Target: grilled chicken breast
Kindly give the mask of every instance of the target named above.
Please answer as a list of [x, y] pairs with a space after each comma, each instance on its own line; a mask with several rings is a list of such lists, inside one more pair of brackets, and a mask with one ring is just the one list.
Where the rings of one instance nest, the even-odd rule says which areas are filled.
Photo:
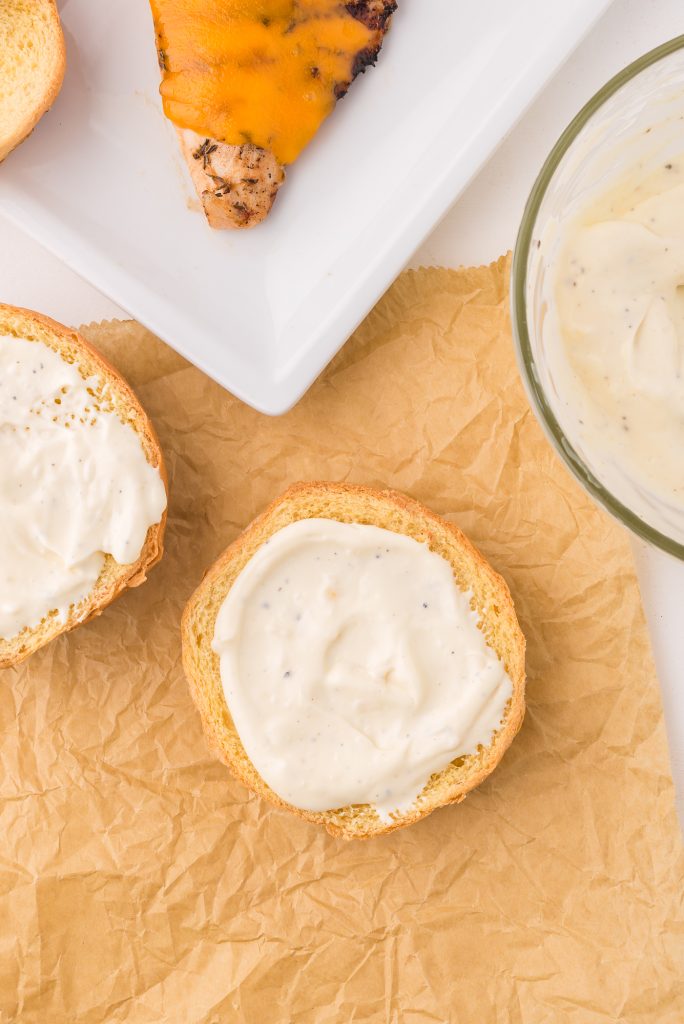
[[[188, 164], [195, 189], [201, 201], [209, 225], [214, 228], [245, 228], [260, 223], [268, 214], [285, 177], [285, 168], [272, 151], [249, 142], [239, 145], [234, 145], [201, 135], [191, 129], [178, 127], [178, 133], [183, 154]], [[335, 80], [333, 89], [334, 102], [344, 96], [354, 78], [375, 63], [392, 16], [397, 6], [396, 0], [342, 0], [339, 7], [367, 27], [370, 43], [354, 53], [349, 80]], [[163, 72], [167, 71], [167, 55], [159, 43], [159, 63]], [[317, 69], [313, 67], [310, 74], [315, 75]]]

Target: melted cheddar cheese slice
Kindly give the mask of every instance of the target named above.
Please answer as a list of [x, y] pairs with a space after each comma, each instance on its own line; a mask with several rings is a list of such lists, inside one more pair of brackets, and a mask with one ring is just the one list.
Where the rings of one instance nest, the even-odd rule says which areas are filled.
[[219, 141], [239, 145], [247, 142], [272, 151], [283, 165], [294, 161], [333, 109], [338, 96], [345, 91], [368, 48], [378, 44], [380, 35], [352, 16], [341, 0], [151, 0], [163, 78], [161, 89], [166, 116], [178, 126]]

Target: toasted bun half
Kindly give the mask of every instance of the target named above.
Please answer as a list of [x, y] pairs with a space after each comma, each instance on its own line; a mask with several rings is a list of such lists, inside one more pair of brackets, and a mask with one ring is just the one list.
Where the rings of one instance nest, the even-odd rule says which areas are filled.
[[66, 64], [64, 39], [55, 0], [3, 0], [0, 4], [0, 162], [29, 135], [45, 112], [51, 107], [61, 88]]
[[[506, 584], [458, 528], [415, 501], [395, 491], [378, 491], [360, 486], [325, 483], [300, 483], [290, 488], [257, 518], [215, 562], [186, 606], [182, 621], [183, 661], [193, 699], [197, 706], [211, 751], [253, 792], [308, 821], [324, 825], [331, 834], [348, 839], [377, 836], [414, 823], [441, 806], [459, 802], [494, 770], [522, 724], [524, 712], [525, 643]], [[513, 682], [513, 692], [500, 727], [488, 748], [479, 748], [475, 754], [457, 758], [433, 776], [408, 812], [395, 815], [390, 823], [381, 820], [371, 805], [353, 805], [318, 813], [302, 810], [285, 803], [263, 780], [247, 756], [232, 721], [221, 685], [219, 657], [211, 648], [218, 611], [235, 580], [258, 548], [282, 527], [305, 518], [326, 518], [348, 523], [370, 524], [414, 538], [450, 562], [458, 586], [473, 593], [473, 607], [478, 611], [487, 643], [494, 649]]]
[[[83, 378], [97, 377], [110, 409], [135, 430], [149, 464], [158, 469], [168, 494], [167, 477], [162, 454], [153, 426], [131, 388], [115, 369], [78, 333], [40, 314], [0, 303], [0, 336], [10, 335], [44, 344], [76, 367]], [[159, 523], [150, 527], [138, 559], [134, 564], [120, 565], [107, 553], [100, 576], [89, 595], [71, 608], [65, 619], [61, 620], [54, 614], [46, 615], [37, 626], [24, 629], [13, 638], [0, 639], [0, 669], [17, 664], [60, 634], [66, 632], [100, 614], [124, 589], [142, 584], [149, 569], [159, 561], [163, 552], [163, 538], [166, 521], [166, 509]]]

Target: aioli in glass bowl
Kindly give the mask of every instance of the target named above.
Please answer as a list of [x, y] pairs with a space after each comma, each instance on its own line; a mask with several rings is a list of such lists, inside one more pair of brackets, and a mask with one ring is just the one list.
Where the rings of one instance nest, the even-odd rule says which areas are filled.
[[556, 272], [555, 295], [560, 335], [566, 359], [557, 363], [556, 384], [578, 416], [577, 436], [591, 453], [603, 481], [617, 494], [634, 505], [637, 491], [684, 513], [684, 153], [679, 159], [668, 159], [654, 172], [645, 174], [638, 166], [563, 227]]
[[[670, 242], [679, 250], [682, 243], [682, 141], [684, 137], [684, 34], [643, 55], [620, 72], [592, 97], [560, 136], [541, 169], [525, 207], [512, 261], [511, 310], [518, 365], [531, 403], [551, 443], [585, 489], [634, 534], [684, 561], [684, 515], [681, 430], [682, 317], [676, 252], [673, 266]], [[613, 236], [617, 231], [630, 232], [645, 244], [627, 251]], [[594, 280], [585, 296], [571, 297], [568, 290], [584, 291], [589, 269]], [[567, 256], [574, 235], [579, 249]]]

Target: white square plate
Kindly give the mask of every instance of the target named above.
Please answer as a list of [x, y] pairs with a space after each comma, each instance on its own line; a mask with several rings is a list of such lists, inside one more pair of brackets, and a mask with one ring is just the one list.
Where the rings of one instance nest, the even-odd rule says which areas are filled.
[[147, 0], [62, 0], [60, 7], [67, 37], [68, 69], [62, 93], [34, 135], [0, 168], [0, 210], [203, 370], [249, 404], [272, 415], [283, 412], [298, 399], [346, 339], [544, 83], [611, 0], [401, 0], [377, 67], [362, 75], [288, 175], [271, 215], [263, 225], [246, 232], [214, 232], [199, 211], [172, 129], [162, 114], [152, 21]]

